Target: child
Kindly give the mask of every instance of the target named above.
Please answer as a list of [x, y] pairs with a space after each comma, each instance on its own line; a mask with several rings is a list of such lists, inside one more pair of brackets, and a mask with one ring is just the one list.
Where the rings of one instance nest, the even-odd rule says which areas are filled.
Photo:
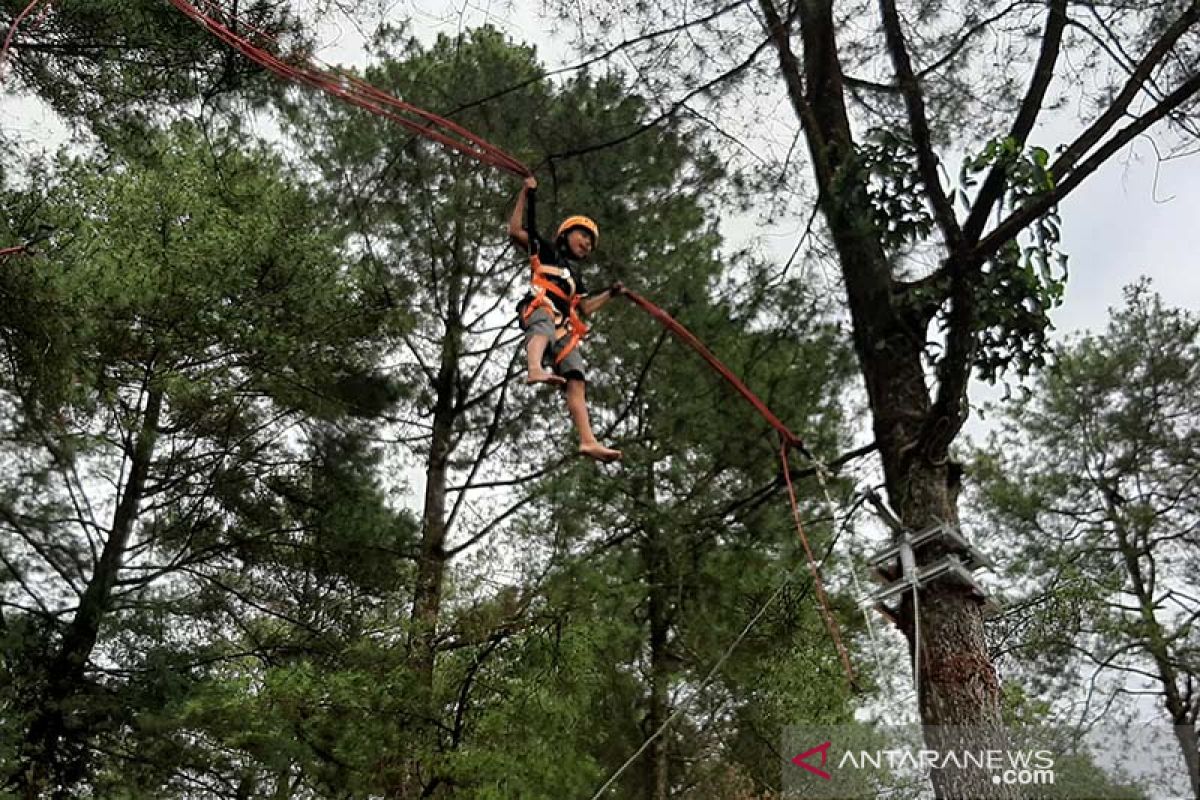
[[586, 405], [584, 363], [576, 345], [587, 329], [577, 312], [590, 316], [624, 288], [618, 283], [594, 296], [587, 293], [577, 272], [577, 263], [586, 259], [597, 244], [599, 229], [591, 219], [581, 216], [568, 217], [559, 228], [552, 244], [537, 234], [534, 212], [537, 180], [528, 176], [518, 197], [509, 221], [509, 235], [516, 244], [530, 253], [534, 266], [533, 288], [518, 307], [527, 355], [527, 384], [565, 385], [567, 408], [580, 437], [579, 453], [599, 461], [610, 462], [621, 458], [622, 452], [604, 446], [597, 441], [592, 430]]

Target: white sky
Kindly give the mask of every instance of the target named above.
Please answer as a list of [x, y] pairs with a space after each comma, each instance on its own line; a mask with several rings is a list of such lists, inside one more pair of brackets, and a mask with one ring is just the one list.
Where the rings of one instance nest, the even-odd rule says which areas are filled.
[[[1062, 204], [1063, 250], [1068, 254], [1070, 275], [1064, 306], [1056, 311], [1053, 318], [1060, 333], [1103, 327], [1109, 307], [1120, 303], [1122, 287], [1147, 274], [1168, 303], [1192, 309], [1200, 308], [1200, 270], [1196, 269], [1200, 246], [1200, 153], [1159, 164], [1150, 143], [1143, 137], [1112, 159]], [[490, 22], [517, 40], [547, 42], [547, 32], [556, 26], [541, 0], [485, 0], [453, 3], [442, 0], [379, 0], [375, 14], [361, 16], [355, 21], [332, 19], [322, 28], [320, 58], [331, 63], [360, 64], [365, 62], [361, 30], [371, 31], [381, 15], [392, 21], [410, 20], [410, 32], [427, 42], [439, 34], [454, 34], [464, 28]], [[55, 147], [64, 139], [62, 126], [39, 104], [26, 98], [0, 98], [0, 125], [23, 140], [27, 152]], [[1060, 117], [1040, 126], [1031, 139], [1051, 150], [1077, 129], [1075, 121]], [[553, 52], [541, 47], [538, 54], [552, 68], [573, 62], [574, 55], [564, 46]], [[785, 259], [794, 244], [794, 236], [766, 237], [762, 246]], [[758, 230], [753, 224], [746, 224], [745, 231]], [[299, 0], [306, 5], [320, 0]]]
[[[1200, 240], [1200, 154], [1157, 164], [1152, 146], [1144, 137], [1106, 164], [1062, 204], [1063, 251], [1069, 255], [1069, 279], [1064, 306], [1052, 314], [1059, 335], [1087, 328], [1099, 330], [1105, 325], [1108, 308], [1121, 302], [1122, 288], [1145, 274], [1169, 303], [1195, 310], [1200, 306], [1200, 270], [1195, 269]], [[540, 41], [539, 55], [550, 69], [579, 60], [565, 45], [553, 49], [545, 45], [560, 38], [547, 36], [557, 23], [545, 14], [544, 0], [482, 0], [476, 4], [443, 0], [378, 0], [375, 14], [362, 14], [354, 20], [331, 15], [320, 31], [318, 58], [331, 63], [362, 65], [368, 60], [361, 43], [382, 17], [393, 22], [409, 20], [409, 32], [428, 43], [439, 34], [453, 35], [465, 28], [491, 23], [518, 41]], [[28, 154], [59, 146], [66, 138], [62, 124], [34, 99], [0, 96], [0, 126], [22, 141], [21, 150]], [[782, 262], [790, 253], [804, 225], [807, 209], [798, 209], [795, 219], [785, 219], [772, 229], [764, 229], [756, 220], [743, 218], [722, 228], [733, 238], [761, 237], [761, 250]], [[1030, 139], [1050, 150], [1074, 136], [1080, 126], [1068, 112], [1047, 117]], [[1000, 390], [973, 382], [972, 401], [977, 404], [1000, 397]], [[974, 414], [967, 433], [977, 435], [987, 430], [990, 424]], [[309, 8], [328, 0], [296, 0]], [[867, 424], [858, 437], [866, 442], [870, 432]]]
[[[1158, 164], [1151, 144], [1143, 137], [1111, 160], [1061, 204], [1063, 251], [1069, 255], [1069, 281], [1064, 305], [1052, 315], [1059, 333], [1104, 328], [1108, 308], [1121, 303], [1122, 288], [1145, 274], [1170, 304], [1195, 309], [1200, 305], [1200, 153]], [[411, 18], [413, 34], [428, 42], [441, 33], [453, 35], [463, 28], [491, 23], [517, 40], [546, 42], [546, 33], [556, 26], [541, 0], [485, 0], [451, 3], [444, 0], [381, 0], [389, 19]], [[325, 40], [332, 45], [322, 56], [330, 62], [362, 63], [359, 39], [349, 25], [338, 25]], [[1079, 130], [1079, 123], [1063, 114], [1040, 125], [1030, 139], [1052, 151]], [[565, 46], [557, 51], [538, 50], [550, 69], [577, 61]], [[786, 258], [794, 244], [794, 236], [765, 241], [766, 249]]]
[[1200, 306], [1200, 165], [1200, 153], [1160, 164], [1155, 187], [1156, 156], [1148, 141], [1139, 140], [1095, 174], [1062, 204], [1064, 250], [1070, 255], [1070, 276], [1064, 307], [1054, 315], [1059, 329], [1065, 331], [1086, 327], [1097, 329], [1104, 327], [1107, 307], [1121, 303], [1121, 288], [1141, 275], [1148, 275], [1169, 304], [1194, 309]]

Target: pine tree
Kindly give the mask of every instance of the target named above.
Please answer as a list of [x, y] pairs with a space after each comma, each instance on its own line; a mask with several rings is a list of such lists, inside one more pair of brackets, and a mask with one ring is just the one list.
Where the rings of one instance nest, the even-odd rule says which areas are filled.
[[[957, 525], [961, 470], [954, 447], [969, 413], [969, 378], [1028, 374], [1046, 361], [1049, 313], [1062, 299], [1066, 277], [1060, 255], [1057, 205], [1135, 138], [1154, 128], [1168, 144], [1181, 145], [1196, 134], [1188, 119], [1200, 88], [1196, 51], [1200, 4], [1192, 2], [1116, 7], [1062, 0], [1026, 5], [895, 2], [836, 4], [829, 0], [714, 4], [680, 7], [631, 2], [597, 6], [578, 29], [583, 45], [596, 57], [634, 60], [639, 81], [658, 99], [663, 120], [691, 116], [732, 144], [731, 160], [748, 150], [761, 167], [759, 185], [771, 190], [771, 216], [783, 218], [775, 203], [800, 193], [820, 214], [822, 242], [838, 265], [889, 501], [907, 529], [916, 532], [938, 523]], [[933, 748], [951, 727], [972, 730], [972, 746], [985, 746], [1003, 736], [1000, 682], [987, 652], [981, 604], [969, 587], [942, 580], [922, 590], [920, 643], [910, 603], [899, 610], [899, 624], [923, 663], [920, 713]], [[772, 107], [736, 105], [739, 90], [752, 97], [765, 93], [786, 109], [809, 158], [797, 167], [794, 146], [759, 152], [744, 140], [758, 131], [744, 120], [771, 116]], [[1066, 145], [1036, 141], [1038, 121], [1079, 83], [1072, 77], [1077, 63], [1087, 63], [1090, 90], [1078, 105], [1085, 122]], [[932, 778], [939, 797], [1011, 797], [1010, 789], [961, 770], [937, 770]], [[947, 549], [933, 546], [918, 554], [920, 565], [935, 562]], [[641, 131], [626, 130], [588, 144], [595, 149]], [[566, 17], [579, 19], [575, 4], [562, 3]], [[960, 171], [949, 168], [960, 152], [968, 153]], [[610, 25], [619, 14], [628, 25]]]
[[[1200, 321], [1190, 311], [1166, 306], [1144, 281], [1126, 290], [1126, 306], [1114, 310], [1107, 331], [1074, 339], [1057, 350], [1055, 364], [1037, 379], [1026, 396], [1003, 409], [1001, 429], [975, 459], [981, 505], [998, 528], [1011, 534], [1016, 552], [1008, 571], [1021, 592], [1009, 600], [1002, 647], [1046, 693], [1069, 693], [1073, 684], [1089, 681], [1095, 695], [1090, 706], [1108, 705], [1111, 699], [1154, 693], [1162, 718], [1172, 726], [1192, 794], [1200, 797], [1200, 753], [1196, 744], [1200, 709], [1196, 585], [1200, 532], [1200, 492], [1196, 484], [1200, 432]], [[1085, 706], [1078, 722], [1087, 724], [1096, 712]]]
[[68, 797], [93, 769], [96, 737], [116, 733], [143, 709], [123, 707], [127, 697], [158, 703], [174, 678], [155, 660], [164, 646], [171, 651], [171, 605], [220, 583], [224, 560], [236, 557], [244, 515], [253, 515], [274, 477], [287, 474], [305, 418], [345, 415], [338, 382], [369, 377], [381, 337], [392, 325], [372, 293], [340, 259], [335, 240], [315, 223], [312, 199], [271, 153], [231, 146], [216, 155], [196, 130], [181, 126], [153, 137], [137, 162], [114, 157], [99, 171], [91, 159], [62, 159], [51, 175], [43, 212], [60, 232], [42, 257], [16, 263], [7, 297], [18, 307], [33, 306], [44, 313], [10, 318], [3, 331], [9, 352], [19, 355], [4, 376], [9, 480], [3, 503], [5, 591], [25, 633], [7, 644], [12, 674], [5, 718], [21, 741], [9, 751], [5, 780], [20, 792]]

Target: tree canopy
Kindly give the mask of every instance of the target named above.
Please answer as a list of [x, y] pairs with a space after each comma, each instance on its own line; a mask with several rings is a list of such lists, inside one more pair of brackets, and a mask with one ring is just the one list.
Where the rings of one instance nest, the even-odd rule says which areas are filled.
[[1149, 692], [1172, 735], [1160, 737], [1161, 744], [1178, 746], [1191, 792], [1200, 788], [1196, 741], [1199, 714], [1196, 580], [1200, 539], [1197, 444], [1200, 433], [1200, 320], [1189, 310], [1170, 307], [1143, 282], [1126, 289], [1126, 305], [1114, 311], [1107, 331], [1074, 340], [1057, 350], [1054, 366], [1034, 383], [1027, 396], [1004, 407], [1001, 427], [975, 461], [982, 506], [997, 529], [1012, 539], [1015, 556], [1008, 570], [1015, 588], [1003, 625], [998, 627], [1000, 649], [1014, 670], [1071, 698], [1070, 686], [1089, 685], [1089, 695], [1059, 713], [1084, 725], [1112, 717], [1113, 700], [1125, 699], [1123, 712], [1139, 712], [1137, 699]]
[[[561, 397], [522, 386], [515, 312], [529, 269], [504, 237], [515, 181], [378, 117], [280, 82], [224, 47], [166, 3], [57, 1], [15, 36], [6, 86], [38, 96], [81, 136], [55, 155], [32, 157], [5, 141], [0, 232], [29, 249], [0, 263], [0, 531], [0, 782], [17, 797], [565, 797], [608, 788], [623, 797], [768, 797], [781, 793], [778, 732], [792, 722], [845, 723], [859, 710], [817, 613], [768, 428], [694, 355], [630, 305], [605, 306], [585, 347], [593, 421], [628, 454], [620, 470], [573, 461]], [[1133, 139], [1154, 130], [1169, 147], [1194, 137], [1200, 2], [1107, 5], [1069, 0], [982, 4], [762, 0], [660, 7], [639, 3], [570, 4], [587, 60], [567, 73], [548, 73], [537, 50], [486, 26], [424, 40], [400, 20], [375, 32], [361, 78], [465, 127], [535, 167], [544, 229], [571, 212], [599, 219], [602, 244], [583, 274], [592, 289], [621, 279], [680, 318], [829, 462], [872, 452], [898, 531], [957, 525], [970, 379], [1031, 379], [1061, 405], [1015, 404], [1009, 440], [1021, 456], [1055, 452], [1055, 474], [1005, 451], [979, 461], [993, 518], [1062, 584], [1011, 571], [1045, 618], [1079, 620], [1079, 636], [1021, 641], [1031, 673], [1119, 652], [1157, 677], [1170, 716], [1196, 740], [1187, 614], [1159, 615], [1190, 563], [1190, 398], [1195, 346], [1159, 348], [1151, 364], [1114, 334], [1063, 351], [1053, 373], [1050, 321], [1067, 285], [1057, 206]], [[930, 747], [946, 726], [965, 726], [985, 745], [1039, 698], [1016, 697], [994, 669], [978, 595], [942, 580], [886, 610], [922, 663], [918, 697]], [[284, 59], [307, 56], [328, 13], [363, 13], [363, 3], [217, 2], [204, 7]], [[1139, 344], [1182, 341], [1195, 320], [1151, 306], [1141, 292], [1114, 325]], [[800, 511], [823, 563], [843, 576], [851, 564], [808, 467]], [[725, 240], [733, 209], [803, 233], [786, 261]], [[1013, 790], [961, 769], [931, 775], [937, 796], [1010, 797]], [[1118, 448], [1069, 449], [1077, 387]], [[1037, 123], [1067, 102], [1080, 111], [1078, 131], [1046, 142]], [[839, 579], [830, 603], [853, 642], [861, 611]], [[1029, 537], [1057, 513], [1058, 549]], [[829, 263], [837, 277], [822, 282], [796, 266]], [[916, 553], [925, 566], [954, 548], [937, 543]], [[7, 20], [28, 3], [3, 0]]]

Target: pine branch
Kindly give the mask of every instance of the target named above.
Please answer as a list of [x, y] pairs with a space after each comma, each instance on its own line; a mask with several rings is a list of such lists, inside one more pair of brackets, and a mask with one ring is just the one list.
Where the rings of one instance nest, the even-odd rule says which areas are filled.
[[608, 140], [551, 154], [546, 157], [542, 163], [552, 165], [554, 162], [577, 157], [619, 145], [631, 140], [642, 134], [656, 129], [665, 122], [672, 119], [682, 110], [688, 109], [688, 102], [694, 98], [735, 77], [748, 70], [771, 43], [769, 38], [758, 44], [749, 56], [740, 63], [687, 93], [654, 118], [638, 126], [626, 133]]
[[1154, 124], [1172, 113], [1200, 92], [1200, 72], [1190, 78], [1167, 96], [1149, 112], [1139, 117], [1118, 132], [1088, 158], [1077, 165], [1049, 192], [1010, 215], [973, 249], [970, 255], [971, 262], [982, 263], [1027, 226], [1058, 204], [1118, 151]]

